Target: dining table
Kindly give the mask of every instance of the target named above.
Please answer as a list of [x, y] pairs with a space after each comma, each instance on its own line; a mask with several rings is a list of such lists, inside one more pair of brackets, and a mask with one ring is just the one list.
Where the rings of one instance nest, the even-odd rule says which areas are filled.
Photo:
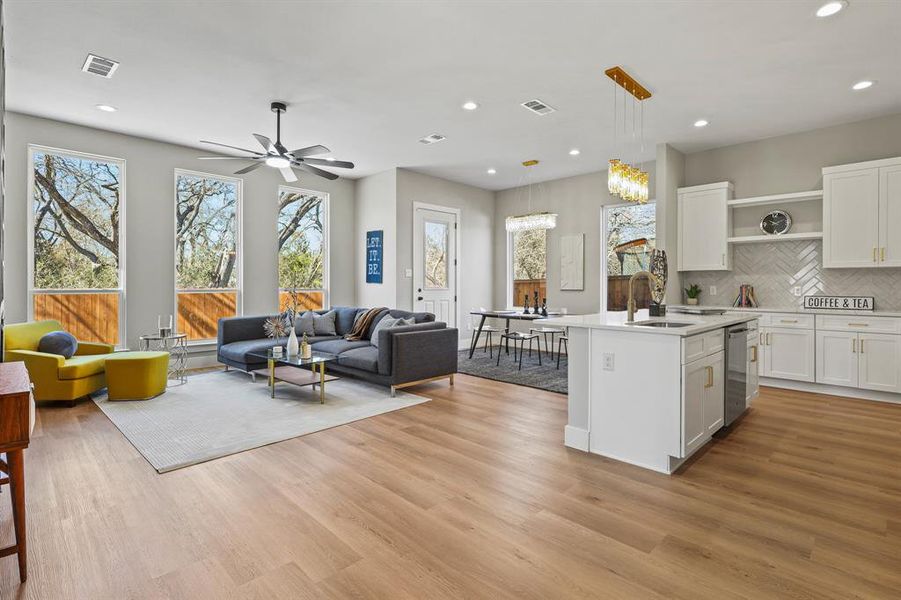
[[[481, 316], [477, 331], [470, 346], [469, 358], [472, 358], [477, 345], [485, 323], [488, 318], [502, 319], [505, 320], [505, 333], [509, 333], [511, 320], [528, 321], [538, 321], [549, 317], [562, 315], [562, 313], [549, 311], [546, 315], [525, 312], [511, 309], [512, 310], [475, 310], [470, 312], [470, 315]], [[509, 340], [507, 340], [505, 348], [508, 355], [509, 353]]]

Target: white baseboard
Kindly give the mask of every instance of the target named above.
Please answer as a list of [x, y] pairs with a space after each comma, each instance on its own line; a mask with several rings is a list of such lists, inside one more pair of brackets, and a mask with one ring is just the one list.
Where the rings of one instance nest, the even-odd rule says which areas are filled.
[[589, 451], [589, 434], [588, 430], [567, 425], [566, 424], [564, 431], [564, 444], [568, 447], [584, 451]]
[[893, 393], [830, 385], [817, 383], [803, 382], [781, 379], [761, 377], [759, 381], [761, 386], [764, 386], [808, 392], [859, 399], [897, 404], [901, 404], [901, 395]]
[[223, 366], [218, 361], [215, 353], [211, 354], [201, 354], [189, 355], [187, 359], [187, 368], [190, 369], [204, 368], [216, 366]]

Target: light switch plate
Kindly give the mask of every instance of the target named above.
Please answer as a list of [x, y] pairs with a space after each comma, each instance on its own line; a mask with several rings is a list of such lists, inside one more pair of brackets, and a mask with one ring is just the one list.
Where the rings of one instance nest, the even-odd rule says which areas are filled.
[[802, 290], [801, 286], [795, 286], [792, 291], [793, 295], [799, 298], [802, 294]]
[[603, 353], [603, 369], [606, 371], [614, 371], [615, 365], [615, 355], [612, 353]]
[[717, 290], [716, 286], [710, 286], [709, 289], [709, 295], [712, 296], [716, 296], [717, 294]]
[[408, 278], [412, 278], [413, 274], [413, 273], [412, 269], [408, 268], [406, 269], [405, 270], [405, 277]]

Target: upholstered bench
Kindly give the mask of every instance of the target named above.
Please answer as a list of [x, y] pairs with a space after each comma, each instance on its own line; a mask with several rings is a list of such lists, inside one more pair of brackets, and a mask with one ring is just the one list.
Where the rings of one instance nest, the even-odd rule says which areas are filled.
[[170, 356], [168, 352], [142, 351], [127, 351], [110, 354], [105, 360], [106, 378], [109, 400], [144, 400], [152, 398], [165, 392], [167, 384], [167, 375]]

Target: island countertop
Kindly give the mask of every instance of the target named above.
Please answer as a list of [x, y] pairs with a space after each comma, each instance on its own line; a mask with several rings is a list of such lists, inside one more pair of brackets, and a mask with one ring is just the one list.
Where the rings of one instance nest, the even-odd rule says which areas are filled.
[[[635, 322], [626, 323], [627, 313], [623, 311], [582, 315], [558, 316], [539, 321], [543, 325], [548, 325], [560, 327], [597, 329], [619, 331], [628, 331], [643, 334], [665, 335], [686, 337], [757, 319], [761, 315], [751, 312], [730, 312], [720, 315], [706, 315], [670, 314], [664, 317], [648, 317], [648, 311], [646, 309], [635, 312]], [[688, 326], [671, 328], [641, 326], [641, 322], [656, 322], [692, 323]]]

